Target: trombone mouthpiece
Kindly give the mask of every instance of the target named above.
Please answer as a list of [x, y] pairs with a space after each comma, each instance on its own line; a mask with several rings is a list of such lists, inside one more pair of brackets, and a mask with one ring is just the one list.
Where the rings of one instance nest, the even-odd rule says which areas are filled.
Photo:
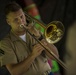
[[20, 27], [23, 28], [23, 25], [21, 23]]

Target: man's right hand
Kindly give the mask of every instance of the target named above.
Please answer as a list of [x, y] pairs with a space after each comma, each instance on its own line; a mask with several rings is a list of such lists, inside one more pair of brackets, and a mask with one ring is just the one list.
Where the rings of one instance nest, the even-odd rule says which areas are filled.
[[33, 50], [32, 53], [35, 58], [41, 54], [44, 49], [40, 44], [37, 44], [33, 46]]

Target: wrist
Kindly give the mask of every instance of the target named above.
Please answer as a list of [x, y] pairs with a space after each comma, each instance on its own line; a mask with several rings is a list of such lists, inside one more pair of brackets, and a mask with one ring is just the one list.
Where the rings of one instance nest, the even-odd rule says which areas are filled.
[[31, 52], [30, 57], [34, 60], [36, 58], [34, 54], [32, 53]]

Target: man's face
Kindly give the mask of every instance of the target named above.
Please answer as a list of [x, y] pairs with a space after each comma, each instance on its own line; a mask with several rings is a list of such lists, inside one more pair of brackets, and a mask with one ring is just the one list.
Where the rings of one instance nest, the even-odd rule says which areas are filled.
[[14, 12], [10, 12], [7, 16], [7, 23], [11, 26], [12, 30], [17, 31], [17, 32], [24, 31], [24, 29], [19, 26], [22, 24], [26, 25], [26, 18], [23, 11], [22, 10], [22, 9], [17, 10], [19, 11]]

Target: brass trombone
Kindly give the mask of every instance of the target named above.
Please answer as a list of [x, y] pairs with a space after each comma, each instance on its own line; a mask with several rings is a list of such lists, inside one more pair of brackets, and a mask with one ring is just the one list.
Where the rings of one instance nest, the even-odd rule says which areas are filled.
[[[46, 32], [43, 33], [45, 33], [45, 37], [49, 44], [50, 43], [55, 43], [59, 41], [62, 37], [64, 33], [64, 28], [63, 24], [59, 21], [54, 21], [50, 23], [49, 23], [47, 27], [44, 26], [44, 23], [41, 22], [27, 13], [26, 11], [25, 14], [27, 18], [32, 20], [33, 21], [34, 21], [40, 25], [44, 28]], [[43, 45], [40, 41], [41, 40], [39, 40], [35, 37], [34, 36], [34, 35], [29, 32], [24, 25], [20, 25], [20, 27], [24, 27], [29, 34], [42, 46], [50, 53], [61, 66], [66, 70], [67, 70], [67, 68], [63, 62], [58, 58], [57, 57], [51, 50]]]
[[[25, 13], [25, 14], [28, 19], [28, 20], [33, 21], [39, 24], [40, 26], [40, 27], [44, 28], [44, 33], [43, 33], [46, 39], [49, 43], [56, 43], [57, 42], [62, 38], [65, 31], [65, 29], [62, 23], [63, 22], [57, 21], [53, 21], [51, 22], [47, 25], [44, 24], [44, 23], [33, 17], [26, 12]], [[38, 29], [38, 28], [37, 27], [37, 29]], [[39, 27], [39, 29], [40, 29], [40, 28]]]

